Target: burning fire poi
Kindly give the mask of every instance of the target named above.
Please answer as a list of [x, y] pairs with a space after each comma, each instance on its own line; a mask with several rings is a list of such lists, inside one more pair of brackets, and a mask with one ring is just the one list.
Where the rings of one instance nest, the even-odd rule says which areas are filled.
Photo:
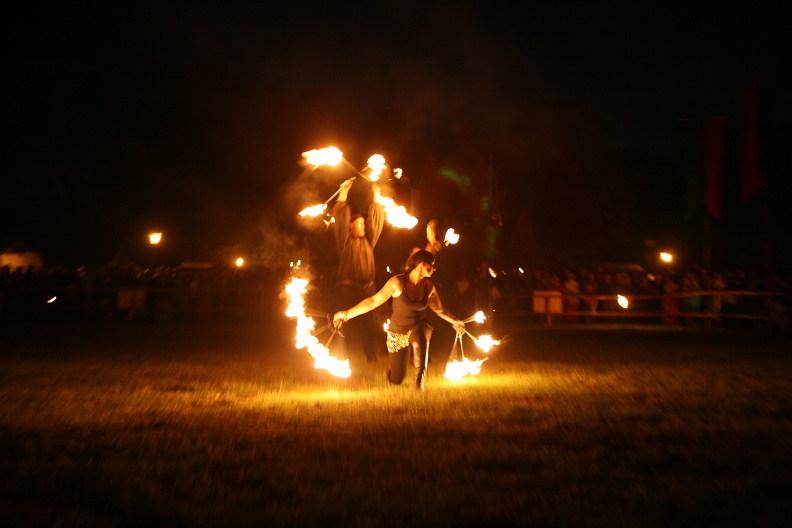
[[316, 167], [324, 165], [335, 167], [343, 158], [343, 153], [335, 147], [330, 147], [303, 152], [302, 155], [307, 163]]
[[445, 378], [452, 381], [460, 379], [467, 375], [475, 376], [480, 373], [482, 363], [488, 359], [487, 357], [473, 361], [463, 356], [462, 361], [453, 360], [447, 363], [444, 375]]
[[324, 213], [327, 207], [326, 203], [312, 206], [308, 207], [299, 212], [299, 216], [303, 217], [307, 216], [314, 217], [314, 218]]
[[389, 223], [395, 227], [411, 229], [417, 225], [418, 219], [408, 214], [406, 210], [403, 206], [396, 205], [393, 199], [380, 195], [377, 200], [377, 203], [381, 204], [384, 208], [386, 213], [386, 218]]
[[446, 232], [444, 238], [444, 242], [446, 246], [456, 244], [459, 240], [460, 236], [455, 232], [453, 228], [449, 228]]
[[331, 356], [327, 347], [321, 344], [312, 333], [315, 327], [314, 320], [306, 315], [303, 298], [309, 281], [306, 279], [294, 277], [290, 283], [286, 285], [285, 290], [290, 300], [286, 315], [297, 319], [296, 337], [296, 349], [306, 348], [315, 361], [314, 368], [326, 370], [335, 376], [343, 378], [351, 377], [351, 371], [348, 360], [340, 360]]
[[368, 176], [368, 178], [371, 182], [375, 182], [379, 180], [381, 174], [386, 167], [386, 163], [383, 156], [379, 154], [374, 154], [367, 160], [367, 165], [371, 172]]
[[[465, 357], [462, 351], [462, 336], [458, 335], [456, 339], [462, 357], [461, 361], [457, 360], [453, 360], [447, 363], [444, 377], [449, 380], [458, 380], [468, 375], [475, 376], [480, 373], [482, 363], [488, 359], [487, 357], [476, 360], [471, 360]], [[501, 341], [493, 339], [491, 335], [483, 335], [477, 338], [465, 329], [465, 332], [473, 341], [475, 345], [485, 353], [487, 353], [494, 347], [500, 345]], [[486, 320], [486, 316], [482, 311], [478, 311], [472, 316], [464, 320], [463, 323], [473, 322], [482, 323]]]

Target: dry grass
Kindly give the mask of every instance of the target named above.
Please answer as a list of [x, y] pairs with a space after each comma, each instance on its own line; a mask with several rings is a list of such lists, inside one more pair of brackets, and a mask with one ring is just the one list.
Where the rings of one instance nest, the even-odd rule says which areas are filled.
[[485, 361], [481, 376], [456, 383], [442, 379], [438, 361], [432, 364], [425, 394], [384, 383], [385, 359], [372, 366], [353, 361], [353, 376], [345, 381], [314, 370], [309, 356], [291, 346], [288, 321], [278, 321], [269, 328], [238, 325], [62, 325], [6, 327], [0, 342], [0, 502], [5, 526], [232, 526], [315, 525], [380, 526], [617, 526], [785, 525], [792, 514], [792, 451], [792, 357], [789, 338], [765, 334], [615, 329], [581, 329], [511, 328], [511, 341]]

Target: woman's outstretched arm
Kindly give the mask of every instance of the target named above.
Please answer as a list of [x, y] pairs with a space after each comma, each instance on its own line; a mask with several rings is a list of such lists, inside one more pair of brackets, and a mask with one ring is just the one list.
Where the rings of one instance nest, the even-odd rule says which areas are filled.
[[333, 319], [333, 323], [337, 326], [341, 323], [345, 322], [350, 319], [368, 312], [380, 306], [399, 291], [399, 277], [395, 276], [390, 278], [380, 290], [372, 296], [365, 299], [356, 305], [346, 310], [342, 310], [334, 314]]
[[444, 308], [434, 285], [432, 285], [431, 290], [429, 294], [428, 301], [429, 308], [441, 318], [450, 323], [458, 333], [463, 333], [465, 330], [465, 326], [463, 322]]

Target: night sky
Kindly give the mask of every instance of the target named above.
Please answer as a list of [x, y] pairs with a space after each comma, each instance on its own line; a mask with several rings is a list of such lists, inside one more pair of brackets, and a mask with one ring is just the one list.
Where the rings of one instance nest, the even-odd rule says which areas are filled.
[[[792, 224], [785, 202], [789, 198], [790, 78], [787, 10], [780, 3], [722, 4], [604, 3], [389, 2], [260, 2], [135, 2], [98, 6], [33, 4], [13, 7], [5, 16], [4, 183], [0, 243], [5, 247], [40, 251], [48, 263], [93, 264], [108, 262], [119, 248], [136, 260], [150, 258], [144, 234], [153, 229], [165, 231], [169, 243], [160, 256], [172, 261], [222, 259], [236, 252], [288, 255], [308, 229], [293, 218], [297, 210], [327, 198], [348, 174], [323, 172], [304, 177], [301, 152], [334, 144], [359, 168], [372, 153], [381, 153], [417, 187], [428, 155], [439, 165], [474, 174], [483, 159], [492, 167], [502, 255], [514, 250], [514, 232], [531, 235], [520, 251], [553, 259], [633, 260], [644, 251], [644, 240], [695, 249], [699, 221], [688, 212], [690, 196], [680, 155], [680, 127], [705, 117], [726, 117], [727, 127], [722, 193], [723, 215], [713, 226], [715, 258], [752, 254], [753, 220], [762, 206], [768, 209], [773, 258], [790, 259], [783, 234]], [[749, 89], [761, 100], [762, 167], [766, 185], [755, 204], [743, 207], [738, 201], [741, 95]]]

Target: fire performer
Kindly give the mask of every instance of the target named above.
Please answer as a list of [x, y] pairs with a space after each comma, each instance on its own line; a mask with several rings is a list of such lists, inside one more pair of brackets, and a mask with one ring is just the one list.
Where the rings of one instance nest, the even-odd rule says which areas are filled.
[[337, 326], [349, 320], [372, 311], [392, 298], [392, 313], [387, 332], [387, 347], [389, 354], [388, 381], [393, 384], [400, 385], [405, 377], [408, 359], [411, 355], [415, 372], [414, 382], [417, 389], [422, 390], [428, 362], [428, 351], [433, 329], [424, 316], [428, 307], [441, 318], [449, 322], [460, 335], [465, 332], [465, 323], [453, 315], [444, 308], [436, 289], [429, 279], [434, 271], [434, 256], [426, 250], [420, 250], [409, 256], [405, 273], [391, 277], [377, 293], [363, 300], [351, 308], [337, 312], [332, 319]]
[[[373, 250], [383, 229], [385, 218], [384, 207], [377, 202], [381, 192], [378, 184], [372, 184], [374, 199], [368, 209], [367, 219], [359, 214], [352, 214], [347, 202], [348, 192], [356, 178], [350, 178], [340, 185], [338, 198], [331, 213], [335, 219], [334, 234], [339, 260], [336, 278], [336, 306], [352, 306], [375, 293], [375, 262]], [[350, 325], [345, 333], [349, 344], [362, 348], [368, 362], [377, 362], [374, 343], [375, 325], [373, 314], [369, 314]]]

